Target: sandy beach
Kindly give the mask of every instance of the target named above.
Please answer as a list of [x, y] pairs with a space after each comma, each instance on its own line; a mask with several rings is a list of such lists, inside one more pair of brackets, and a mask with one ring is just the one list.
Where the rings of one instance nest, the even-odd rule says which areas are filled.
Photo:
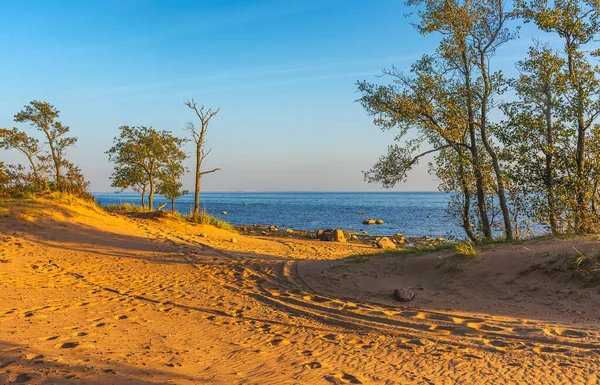
[[[0, 383], [59, 384], [469, 384], [481, 383], [508, 384], [518, 382], [530, 384], [598, 384], [600, 345], [600, 294], [597, 286], [586, 285], [564, 266], [576, 248], [579, 252], [599, 252], [600, 244], [596, 237], [533, 240], [522, 243], [483, 246], [475, 258], [462, 261], [450, 249], [418, 254], [383, 254], [369, 245], [234, 234], [209, 226], [200, 226], [165, 218], [144, 218], [109, 214], [92, 205], [39, 200], [7, 200], [0, 205]], [[417, 296], [409, 303], [398, 303], [392, 295], [395, 288], [412, 288]]]

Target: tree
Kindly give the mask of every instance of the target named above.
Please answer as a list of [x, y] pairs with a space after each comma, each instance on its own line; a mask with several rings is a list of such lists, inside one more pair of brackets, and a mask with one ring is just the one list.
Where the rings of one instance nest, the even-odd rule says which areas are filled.
[[70, 131], [69, 126], [64, 126], [61, 122], [57, 120], [60, 112], [52, 105], [48, 103], [34, 100], [21, 111], [14, 116], [14, 121], [24, 123], [28, 122], [30, 126], [39, 130], [45, 134], [54, 166], [55, 172], [55, 184], [58, 191], [62, 190], [63, 182], [61, 171], [63, 167], [67, 166], [65, 159], [65, 150], [76, 143], [77, 138], [64, 136]]
[[[501, 74], [490, 71], [490, 62], [498, 47], [514, 37], [514, 33], [504, 27], [509, 15], [504, 12], [504, 0], [467, 1], [451, 0], [442, 2], [431, 0], [408, 0], [406, 5], [418, 7], [419, 22], [415, 24], [416, 30], [425, 35], [437, 33], [443, 36], [434, 54], [426, 56], [413, 66], [411, 71], [415, 76], [411, 79], [396, 71], [384, 71], [384, 75], [394, 75], [397, 86], [378, 88], [365, 82], [359, 83], [359, 91], [363, 92], [362, 105], [372, 114], [376, 116], [374, 123], [385, 129], [395, 126], [401, 129], [397, 139], [404, 137], [410, 129], [418, 129], [421, 137], [391, 147], [387, 157], [382, 158], [366, 176], [368, 181], [384, 182], [384, 186], [388, 187], [401, 180], [407, 170], [423, 156], [430, 153], [437, 153], [436, 157], [442, 163], [435, 163], [433, 171], [450, 168], [458, 171], [457, 180], [440, 185], [458, 187], [463, 195], [462, 225], [469, 237], [476, 238], [471, 231], [470, 215], [471, 193], [475, 195], [482, 235], [486, 240], [491, 240], [493, 236], [487, 197], [490, 188], [498, 196], [503, 222], [502, 226], [507, 239], [513, 238], [511, 217], [506, 197], [505, 178], [499, 158], [489, 130], [489, 112], [495, 107], [494, 96], [501, 94], [505, 87]], [[426, 142], [433, 148], [420, 153], [420, 145]], [[491, 168], [486, 168], [486, 162], [492, 164]], [[448, 154], [451, 148], [454, 154]]]
[[170, 154], [170, 155], [159, 173], [159, 186], [158, 191], [167, 199], [171, 200], [171, 212], [174, 213], [175, 209], [174, 205], [177, 198], [188, 193], [188, 190], [182, 190], [183, 185], [180, 181], [180, 178], [184, 175], [187, 170], [182, 164], [187, 156], [183, 151], [177, 151]]
[[132, 190], [141, 194], [141, 204], [144, 209], [146, 208], [145, 200], [145, 196], [149, 183], [143, 169], [136, 165], [123, 165], [123, 166], [116, 168], [111, 177], [112, 181], [111, 186], [117, 188], [121, 191], [131, 188]]
[[[363, 95], [359, 101], [374, 118], [374, 123], [384, 130], [395, 128], [399, 130], [396, 140], [400, 141], [413, 130], [418, 131], [417, 139], [409, 140], [403, 143], [390, 146], [387, 153], [365, 175], [366, 181], [382, 183], [384, 187], [390, 187], [406, 179], [406, 174], [424, 155], [438, 153], [437, 158], [440, 162], [433, 171], [449, 168], [458, 172], [447, 175], [456, 175], [456, 179], [446, 185], [450, 190], [457, 186], [464, 193], [462, 220], [461, 224], [471, 239], [477, 239], [472, 230], [471, 199], [472, 190], [470, 185], [468, 168], [472, 165], [467, 135], [469, 121], [466, 118], [466, 106], [462, 97], [462, 86], [453, 79], [445, 76], [439, 61], [426, 55], [411, 67], [411, 75], [407, 75], [393, 68], [383, 72], [394, 79], [393, 85], [381, 86], [363, 82], [358, 82], [358, 89]], [[419, 149], [425, 144], [432, 148], [423, 151]]]
[[[585, 164], [589, 161], [588, 146], [590, 131], [600, 113], [600, 68], [591, 65], [585, 51], [586, 45], [593, 41], [600, 28], [600, 5], [597, 0], [555, 0], [551, 2], [544, 0], [518, 0], [517, 5], [518, 12], [526, 22], [533, 22], [543, 31], [557, 34], [563, 40], [566, 59], [566, 74], [567, 94], [565, 99], [568, 103], [567, 114], [576, 131], [575, 150], [574, 156], [576, 165], [575, 176], [572, 185], [575, 197], [574, 209], [575, 213], [575, 230], [580, 232], [593, 231], [592, 226], [598, 220], [596, 214], [590, 211], [590, 201], [594, 199], [589, 167]], [[597, 50], [593, 53], [598, 54]]]
[[38, 165], [41, 149], [38, 140], [15, 128], [11, 130], [3, 128], [0, 128], [0, 149], [16, 149], [26, 156], [29, 162], [34, 178], [34, 182], [38, 187], [42, 185], [42, 180]]
[[[518, 97], [517, 101], [505, 104], [501, 107], [508, 119], [496, 133], [505, 148], [503, 157], [513, 166], [509, 168], [509, 173], [516, 186], [529, 194], [534, 210], [540, 219], [548, 221], [552, 234], [559, 234], [560, 218], [559, 201], [562, 195], [557, 191], [562, 183], [558, 187], [556, 181], [558, 177], [564, 181], [568, 161], [563, 155], [569, 152], [568, 138], [571, 132], [565, 127], [564, 114], [564, 99], [566, 88], [566, 79], [563, 72], [565, 61], [548, 45], [537, 44], [530, 48], [528, 56], [525, 60], [518, 62], [517, 66], [521, 73], [520, 77], [512, 83]], [[543, 157], [537, 155], [541, 153]]]
[[195, 217], [199, 215], [200, 199], [201, 179], [204, 175], [221, 170], [220, 168], [216, 168], [206, 171], [201, 171], [201, 167], [204, 160], [211, 150], [205, 151], [205, 143], [206, 135], [209, 125], [211, 119], [219, 112], [220, 107], [213, 111], [211, 108], [206, 110], [203, 104], [199, 109], [194, 99], [184, 101], [184, 105], [193, 110], [200, 122], [200, 128], [196, 127], [193, 122], [188, 122], [186, 129], [192, 136], [192, 138], [196, 146], [195, 184], [194, 195], [194, 207], [193, 216]]
[[[120, 135], [114, 139], [114, 144], [107, 152], [110, 161], [115, 162], [115, 170], [112, 176], [113, 181], [117, 180], [120, 187], [144, 184], [143, 180], [139, 178], [139, 172], [143, 173], [149, 189], [148, 206], [153, 211], [154, 196], [160, 176], [170, 159], [185, 159], [185, 154], [180, 148], [184, 140], [177, 138], [167, 131], [157, 131], [150, 127], [138, 127], [122, 126]], [[125, 177], [133, 177], [134, 179], [127, 181]]]

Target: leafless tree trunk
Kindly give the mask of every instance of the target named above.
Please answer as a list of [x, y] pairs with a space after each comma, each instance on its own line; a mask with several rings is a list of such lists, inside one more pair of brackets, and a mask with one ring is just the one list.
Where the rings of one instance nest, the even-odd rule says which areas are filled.
[[208, 171], [201, 171], [202, 162], [211, 150], [205, 151], [205, 136], [211, 119], [219, 112], [219, 108], [213, 111], [210, 107], [206, 111], [204, 105], [198, 107], [194, 99], [184, 101], [184, 105], [193, 110], [200, 121], [200, 128], [196, 127], [193, 122], [188, 122], [186, 129], [191, 133], [193, 140], [196, 145], [196, 161], [195, 178], [194, 205], [193, 216], [197, 217], [199, 213], [201, 179], [203, 175], [221, 170], [219, 167]]

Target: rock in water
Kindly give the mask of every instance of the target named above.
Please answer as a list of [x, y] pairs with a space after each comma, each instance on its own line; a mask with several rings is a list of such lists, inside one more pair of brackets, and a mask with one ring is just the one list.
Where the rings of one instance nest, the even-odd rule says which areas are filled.
[[400, 288], [402, 289], [398, 289], [394, 290], [394, 298], [397, 300], [401, 302], [408, 302], [414, 299], [415, 295], [414, 291], [412, 289]]
[[223, 215], [227, 215], [229, 213], [227, 211], [223, 211], [221, 212]]
[[393, 241], [386, 237], [383, 237], [377, 241], [376, 244], [377, 247], [383, 249], [391, 249], [396, 248], [396, 246]]
[[375, 224], [380, 225], [384, 224], [384, 221], [381, 219], [377, 219], [375, 222]]
[[368, 219], [366, 219], [362, 221], [362, 224], [367, 225], [372, 225], [376, 223], [376, 221], [374, 219], [370, 218]]

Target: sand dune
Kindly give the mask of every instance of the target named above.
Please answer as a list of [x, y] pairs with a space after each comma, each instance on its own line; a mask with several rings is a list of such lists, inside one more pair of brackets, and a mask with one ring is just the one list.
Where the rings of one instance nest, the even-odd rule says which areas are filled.
[[[556, 267], [572, 247], [590, 251], [598, 247], [595, 239], [546, 240], [485, 249], [476, 260], [456, 265], [450, 251], [414, 256], [380, 255], [342, 260], [347, 256], [376, 252], [366, 245], [243, 236], [206, 226], [195, 226], [166, 219], [140, 219], [109, 215], [91, 206], [39, 201], [0, 203], [0, 383], [40, 384], [200, 384], [385, 384], [524, 383], [531, 384], [598, 383], [600, 332], [598, 288], [587, 288]], [[417, 293], [415, 300], [405, 305], [394, 301], [390, 293], [397, 287], [413, 287]]]

